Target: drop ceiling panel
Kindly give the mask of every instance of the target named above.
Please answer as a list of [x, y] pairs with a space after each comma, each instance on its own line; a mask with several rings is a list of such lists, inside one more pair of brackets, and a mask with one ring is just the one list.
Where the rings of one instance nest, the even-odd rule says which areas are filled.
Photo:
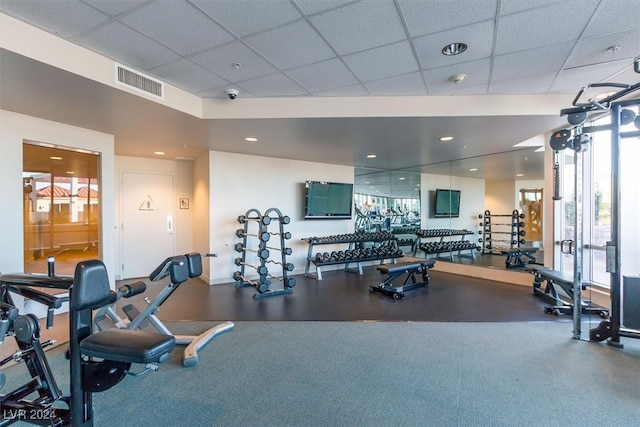
[[507, 1], [502, 1], [500, 4], [500, 14], [504, 15], [521, 12], [532, 9], [535, 9], [552, 5], [566, 1], [567, 0], [537, 0], [533, 1], [529, 0], [511, 0]]
[[143, 71], [174, 60], [178, 59], [179, 55], [149, 38], [118, 22], [114, 21], [97, 29], [77, 39], [77, 43], [90, 49], [101, 52], [108, 57], [139, 70]]
[[294, 0], [297, 5], [303, 10], [304, 14], [308, 15], [312, 15], [321, 12], [340, 7], [358, 0], [324, 0], [320, 1], [316, 0]]
[[557, 75], [557, 73], [548, 73], [544, 74], [539, 74], [534, 76], [520, 77], [513, 79], [498, 81], [493, 81], [490, 86], [490, 93], [495, 94], [509, 94], [528, 93], [532, 94], [539, 93], [543, 93], [548, 91]]
[[[621, 67], [630, 64], [632, 59], [640, 53], [640, 28], [620, 33], [613, 33], [605, 35], [586, 38], [579, 40], [566, 65], [566, 68], [573, 68], [579, 66], [606, 63], [614, 61], [627, 60], [625, 64], [620, 64]], [[612, 52], [608, 49], [617, 45], [619, 50]]]
[[153, 69], [153, 73], [162, 79], [171, 80], [177, 86], [188, 92], [198, 92], [228, 84], [227, 81], [217, 76], [198, 65], [186, 59], [182, 59]]
[[[277, 71], [271, 64], [259, 55], [239, 41], [236, 41], [220, 47], [190, 57], [193, 61], [200, 64], [212, 72], [230, 81], [238, 82], [273, 73]], [[234, 63], [240, 64], [240, 67], [234, 67]]]
[[316, 92], [338, 87], [352, 86], [358, 82], [351, 71], [345, 66], [343, 62], [336, 58], [325, 61], [290, 70], [286, 73], [304, 87], [311, 92]]
[[426, 95], [426, 89], [420, 89], [423, 84], [422, 75], [418, 72], [388, 78], [367, 83], [364, 85], [373, 96], [409, 96], [414, 95], [417, 93]]
[[182, 55], [187, 55], [220, 45], [233, 40], [233, 36], [198, 10], [187, 3], [173, 1], [152, 3], [122, 17], [121, 21], [127, 25], [145, 34]]
[[142, 2], [139, 0], [120, 0], [116, 1], [94, 0], [83, 0], [84, 2], [89, 4], [95, 8], [99, 10], [112, 17], [119, 15], [127, 11], [132, 11], [140, 7], [142, 7], [148, 2]]
[[559, 71], [574, 45], [573, 41], [565, 43], [527, 51], [495, 56], [492, 78], [497, 81], [511, 79], [536, 75], [554, 71]]
[[361, 82], [371, 81], [385, 78], [400, 74], [418, 71], [419, 68], [408, 41], [398, 43], [345, 56], [344, 60]]
[[285, 69], [297, 67], [325, 60], [335, 56], [333, 52], [329, 47], [311, 27], [306, 21], [300, 21], [258, 35], [246, 37], [244, 40], [259, 52], [279, 69]]
[[[584, 32], [583, 37], [606, 34], [612, 31], [616, 32], [620, 32], [628, 30], [637, 29], [640, 21], [640, 5], [638, 0], [603, 0], [601, 5], [596, 12]], [[640, 44], [639, 40], [636, 47]]]
[[[493, 20], [469, 26], [417, 38], [413, 42], [418, 58], [423, 69], [430, 69], [459, 63], [472, 61], [483, 58], [489, 58], [492, 54], [495, 26]], [[462, 54], [451, 56], [442, 55], [442, 48], [450, 44], [450, 43], [461, 42], [468, 44], [468, 49]]]
[[104, 14], [85, 4], [74, 2], [64, 2], [45, 0], [2, 0], [2, 9], [13, 15], [19, 16], [26, 21], [49, 32], [59, 35], [61, 37], [69, 38], [85, 32], [95, 27], [108, 21], [109, 17]]
[[495, 54], [499, 55], [512, 52], [517, 52], [572, 40], [577, 40], [586, 26], [598, 3], [598, 0], [572, 0], [551, 6], [532, 10], [522, 13], [507, 16], [499, 18]]
[[[489, 82], [491, 66], [490, 58], [480, 60], [462, 64], [458, 64], [424, 71], [430, 90], [435, 92], [449, 89], [453, 89], [457, 86], [475, 86], [482, 85], [486, 86]], [[467, 74], [467, 78], [458, 85], [449, 80], [452, 76], [460, 73]]]
[[[344, 55], [400, 41], [407, 37], [392, 0], [365, 0], [341, 8], [311, 17], [310, 20], [313, 24], [328, 41], [338, 54]], [[385, 31], [379, 31], [382, 27]]]
[[241, 37], [275, 28], [302, 18], [302, 16], [288, 0], [244, 0], [240, 1], [232, 0], [193, 0], [194, 4], [235, 35]]
[[[414, 37], [426, 34], [431, 34], [487, 20], [493, 20], [496, 13], [497, 0], [482, 0], [458, 2], [444, 1], [434, 1], [434, 2], [410, 0], [398, 0], [404, 18], [406, 22], [410, 37]], [[451, 40], [454, 41], [465, 41], [463, 40]]]
[[[282, 74], [272, 74], [270, 75], [261, 77], [243, 82], [242, 86], [257, 96], [294, 96], [306, 93], [306, 91], [292, 80], [288, 77]], [[239, 96], [243, 96], [242, 92]]]
[[[626, 64], [624, 61], [619, 63], [608, 63], [576, 68], [563, 71], [558, 77], [551, 88], [554, 91], [560, 91], [567, 90], [577, 94], [578, 90], [582, 87], [592, 83], [597, 83], [614, 75]], [[601, 93], [615, 91], [617, 88], [606, 88], [602, 89], [592, 89], [591, 93]], [[615, 77], [610, 80], [614, 82], [620, 82]], [[638, 73], [636, 76], [634, 82], [638, 84]], [[588, 97], [593, 97], [593, 94]], [[627, 83], [623, 81], [620, 83]], [[586, 97], [583, 101], [585, 103]]]

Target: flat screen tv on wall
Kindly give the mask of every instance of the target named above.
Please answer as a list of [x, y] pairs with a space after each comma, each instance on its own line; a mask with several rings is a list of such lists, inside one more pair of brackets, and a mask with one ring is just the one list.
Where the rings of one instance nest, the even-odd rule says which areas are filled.
[[434, 218], [455, 218], [459, 217], [460, 207], [460, 197], [461, 193], [460, 190], [436, 189], [434, 205]]
[[305, 181], [305, 219], [352, 219], [353, 197], [353, 184], [349, 183], [341, 183], [317, 181]]

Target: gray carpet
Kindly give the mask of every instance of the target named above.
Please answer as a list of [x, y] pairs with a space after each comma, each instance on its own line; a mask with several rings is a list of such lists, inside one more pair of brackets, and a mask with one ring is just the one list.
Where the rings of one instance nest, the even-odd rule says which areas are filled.
[[[465, 323], [389, 322], [236, 322], [235, 329], [218, 337], [201, 351], [198, 367], [182, 368], [180, 349], [156, 372], [138, 378], [128, 377], [113, 389], [95, 395], [96, 426], [386, 426], [579, 426], [596, 424], [602, 426], [640, 426], [640, 341], [627, 339], [623, 349], [571, 339], [571, 324], [563, 322]], [[48, 353], [62, 389], [68, 390], [67, 365], [60, 348]], [[176, 334], [203, 331], [211, 322], [176, 322], [169, 325]], [[18, 365], [7, 370], [8, 381], [16, 382], [25, 373], [24, 366]]]

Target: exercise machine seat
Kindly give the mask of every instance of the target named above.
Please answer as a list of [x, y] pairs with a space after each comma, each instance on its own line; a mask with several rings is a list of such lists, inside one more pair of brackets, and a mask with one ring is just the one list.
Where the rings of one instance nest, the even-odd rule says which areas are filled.
[[[165, 361], [175, 345], [175, 340], [173, 336], [143, 331], [136, 331], [116, 329], [90, 333], [90, 321], [89, 328], [82, 327], [82, 322], [74, 322], [76, 327], [72, 331], [83, 355], [91, 357], [96, 357], [117, 362], [146, 364]], [[70, 311], [77, 313], [94, 309], [115, 302], [116, 295], [110, 288], [106, 267], [99, 259], [80, 262], [76, 267], [70, 299]]]
[[144, 364], [153, 363], [159, 363], [165, 361], [175, 345], [175, 339], [173, 336], [134, 330], [108, 329], [89, 336], [80, 343], [81, 353], [90, 357], [96, 357], [119, 362]]

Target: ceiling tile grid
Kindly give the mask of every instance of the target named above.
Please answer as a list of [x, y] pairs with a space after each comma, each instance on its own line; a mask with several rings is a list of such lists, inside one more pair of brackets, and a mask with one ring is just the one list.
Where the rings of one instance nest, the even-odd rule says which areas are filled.
[[406, 0], [398, 0], [402, 15], [406, 23], [410, 38], [428, 34], [432, 34], [458, 28], [483, 21], [495, 19], [497, 0], [475, 0], [463, 2]]
[[268, 30], [299, 20], [302, 16], [289, 0], [244, 0], [240, 1], [234, 0], [191, 0], [195, 5], [239, 38]]
[[[430, 69], [445, 66], [449, 66], [453, 64], [472, 61], [483, 58], [488, 58], [492, 55], [495, 26], [494, 21], [485, 21], [485, 22], [474, 24], [468, 26], [420, 37], [413, 39], [413, 43], [420, 63], [423, 69]], [[462, 55], [446, 56], [441, 53], [442, 48], [453, 42], [467, 42], [468, 48]]]
[[287, 74], [312, 93], [329, 89], [350, 86], [358, 83], [352, 72], [346, 67], [342, 61], [336, 58], [318, 63], [301, 67], [287, 71]]
[[278, 70], [266, 60], [239, 40], [236, 40], [223, 46], [204, 52], [190, 56], [190, 59], [229, 81], [238, 82], [277, 72]]
[[20, 0], [2, 0], [0, 3], [2, 10], [9, 11], [15, 11], [22, 20], [51, 33], [67, 39], [90, 30], [106, 22], [110, 19], [108, 16], [85, 4], [76, 1], [66, 2], [57, 2], [45, 0], [32, 0], [28, 1]]
[[76, 39], [76, 43], [89, 49], [102, 54], [116, 61], [140, 70], [145, 71], [154, 67], [179, 59], [180, 55], [142, 34], [117, 21], [113, 21], [101, 27]]
[[[640, 5], [637, 0], [271, 0], [63, 0], [0, 0], [0, 11], [72, 42], [200, 96], [225, 98], [224, 87], [243, 87], [245, 96], [338, 96], [342, 93], [358, 96], [399, 93], [410, 96], [447, 93], [460, 95], [480, 92], [483, 86], [490, 93], [529, 93], [536, 88], [542, 93], [577, 90], [563, 76], [569, 73], [589, 77], [590, 82], [611, 77], [631, 67], [630, 59], [640, 54]], [[449, 86], [447, 74], [455, 63], [470, 78], [462, 84]], [[457, 56], [443, 56], [441, 49], [452, 42], [465, 42], [469, 49]], [[276, 81], [286, 90], [280, 94], [275, 88], [256, 86]], [[489, 82], [486, 67], [481, 59], [490, 59]], [[559, 82], [549, 85], [549, 78], [554, 72]], [[209, 71], [204, 72], [184, 59], [190, 60]], [[620, 49], [613, 54], [607, 49], [620, 44]], [[530, 77], [541, 76], [541, 82], [535, 83]], [[571, 70], [586, 66], [585, 72]], [[607, 67], [593, 67], [598, 64], [612, 64]]]
[[153, 3], [130, 13], [119, 20], [125, 24], [146, 35], [182, 55], [187, 55], [215, 47], [234, 40], [232, 35], [195, 8], [187, 3], [175, 1], [165, 1]]
[[364, 0], [359, 2], [331, 11], [311, 17], [310, 21], [330, 44], [340, 56], [398, 42], [406, 38], [406, 34], [396, 10], [392, 1], [388, 0]]

